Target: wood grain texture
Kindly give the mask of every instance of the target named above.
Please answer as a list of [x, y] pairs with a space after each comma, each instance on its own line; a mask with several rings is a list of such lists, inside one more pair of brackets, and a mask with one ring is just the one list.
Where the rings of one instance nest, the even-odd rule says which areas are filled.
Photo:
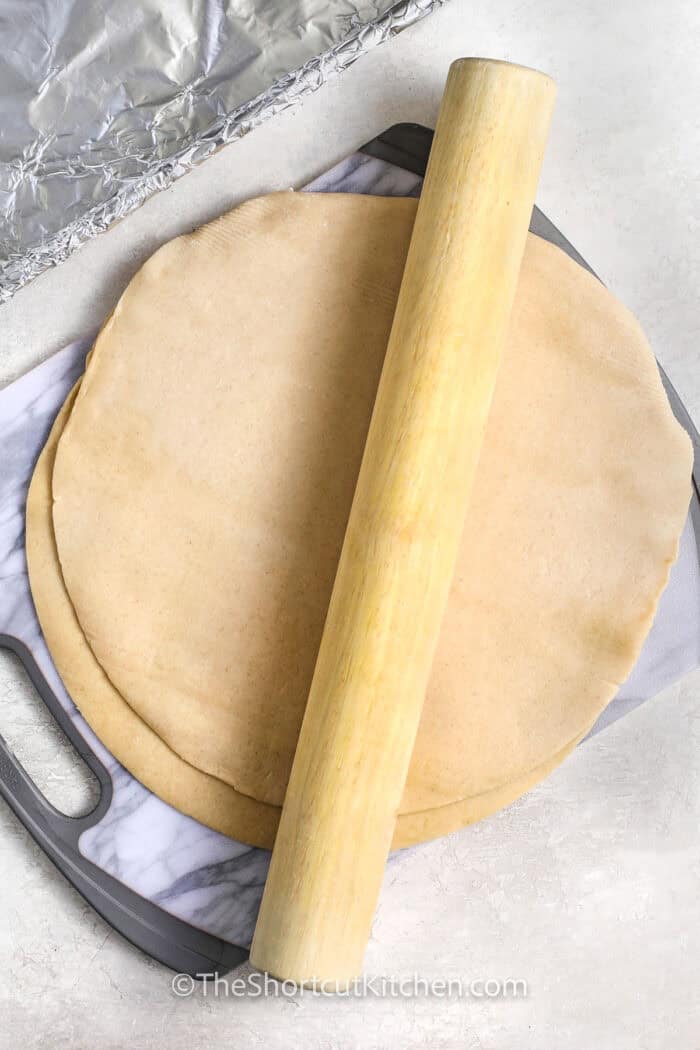
[[358, 975], [383, 874], [456, 557], [514, 296], [555, 94], [554, 82], [538, 72], [501, 62], [467, 58], [451, 65], [357, 486], [251, 952], [253, 964], [285, 980], [348, 982]]

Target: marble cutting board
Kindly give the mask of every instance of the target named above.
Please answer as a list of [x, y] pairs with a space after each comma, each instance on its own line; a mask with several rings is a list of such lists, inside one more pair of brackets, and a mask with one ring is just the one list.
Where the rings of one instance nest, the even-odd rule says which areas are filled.
[[[109, 754], [80, 715], [61, 682], [42, 637], [29, 590], [24, 549], [24, 514], [26, 493], [33, 466], [63, 400], [82, 371], [94, 333], [65, 348], [0, 393], [0, 634], [24, 644], [18, 647], [48, 702], [57, 703], [75, 741], [100, 767], [103, 796], [95, 812], [76, 821], [59, 815], [49, 820], [63, 821], [64, 839], [74, 842], [73, 867], [79, 851], [88, 881], [105, 883], [119, 897], [118, 885], [125, 888], [120, 907], [132, 914], [141, 910], [149, 927], [162, 925], [162, 938], [181, 939], [182, 924], [168, 924], [168, 916], [185, 922], [190, 928], [244, 949], [250, 944], [270, 854], [226, 838], [176, 811], [145, 789]], [[700, 561], [698, 553], [700, 510], [696, 497], [681, 542], [681, 550], [652, 629], [634, 671], [595, 728], [594, 733], [700, 663]], [[354, 154], [305, 188], [315, 192], [339, 191], [415, 197], [421, 192], [420, 159], [412, 171], [382, 159], [381, 137], [363, 151]], [[175, 968], [195, 970], [202, 962], [194, 955], [189, 965], [182, 957], [154, 945], [93, 899], [97, 909], [134, 941]], [[561, 236], [538, 212], [532, 228], [570, 250]], [[66, 863], [59, 865], [90, 900], [90, 894]], [[689, 430], [692, 426], [669, 390], [674, 409]], [[227, 967], [244, 957], [220, 952]], [[8, 798], [7, 782], [17, 773], [9, 770], [3, 794]], [[29, 827], [18, 806], [12, 806]], [[203, 954], [214, 944], [206, 942]]]

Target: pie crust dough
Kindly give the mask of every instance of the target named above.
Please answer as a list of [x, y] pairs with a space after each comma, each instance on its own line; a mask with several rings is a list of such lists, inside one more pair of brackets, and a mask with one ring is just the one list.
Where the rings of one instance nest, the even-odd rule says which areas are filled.
[[[36, 468], [27, 507], [27, 549], [34, 602], [54, 661], [77, 705], [107, 747], [141, 782], [178, 809], [243, 842], [271, 846], [322, 629], [413, 223], [415, 201], [372, 197], [287, 193], [258, 198], [157, 252], [131, 282], [97, 340], [82, 382], [64, 406]], [[635, 320], [598, 282], [557, 248], [531, 235], [458, 562], [393, 844], [404, 845], [450, 831], [506, 805], [549, 772], [583, 737], [634, 665], [673, 561], [690, 500], [691, 445], [668, 405], [652, 354]]]

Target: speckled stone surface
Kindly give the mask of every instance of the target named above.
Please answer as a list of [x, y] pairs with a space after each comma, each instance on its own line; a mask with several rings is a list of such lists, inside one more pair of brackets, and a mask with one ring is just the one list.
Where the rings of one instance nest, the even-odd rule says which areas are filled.
[[[414, 1047], [549, 1050], [553, 1047], [658, 1050], [699, 1045], [700, 917], [697, 890], [700, 878], [700, 676], [696, 673], [587, 743], [555, 774], [513, 807], [482, 824], [401, 856], [388, 873], [366, 960], [369, 974], [475, 978], [516, 976], [529, 982], [527, 999], [239, 999], [172, 995], [170, 976], [111, 933], [56, 873], [5, 808], [0, 808], [0, 955], [0, 1047], [203, 1047], [224, 1039], [237, 1047]], [[699, 208], [696, 182], [700, 151], [696, 106], [700, 85], [695, 49], [700, 16], [689, 0], [612, 5], [601, 0], [487, 3], [452, 0], [443, 10], [354, 67], [303, 104], [222, 153], [55, 270], [46, 274], [0, 310], [0, 384], [8, 382], [97, 324], [113, 304], [128, 277], [158, 244], [256, 192], [297, 185], [399, 119], [433, 123], [446, 66], [458, 54], [489, 54], [546, 68], [558, 79], [561, 90], [538, 202], [639, 318], [691, 413], [700, 419]], [[77, 810], [87, 795], [70, 777], [70, 759], [50, 733], [34, 745], [36, 713], [11, 661], [0, 660], [0, 724], [56, 803]]]

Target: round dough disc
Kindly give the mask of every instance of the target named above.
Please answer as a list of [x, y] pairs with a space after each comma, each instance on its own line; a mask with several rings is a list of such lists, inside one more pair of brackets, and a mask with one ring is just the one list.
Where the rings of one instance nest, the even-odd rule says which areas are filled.
[[[140, 780], [177, 807], [242, 840], [269, 846], [285, 790], [354, 487], [415, 213], [414, 201], [339, 195], [280, 194], [250, 202], [195, 233], [166, 245], [135, 276], [100, 335], [75, 401], [57, 424], [33, 484], [28, 514], [30, 575], [39, 615], [59, 670], [79, 707], [107, 745]], [[597, 282], [556, 248], [530, 236], [512, 323], [402, 807], [396, 845], [434, 835], [505, 804], [551, 768], [590, 727], [634, 664], [675, 555], [690, 496], [691, 445], [671, 414], [652, 355], [636, 322]]]

